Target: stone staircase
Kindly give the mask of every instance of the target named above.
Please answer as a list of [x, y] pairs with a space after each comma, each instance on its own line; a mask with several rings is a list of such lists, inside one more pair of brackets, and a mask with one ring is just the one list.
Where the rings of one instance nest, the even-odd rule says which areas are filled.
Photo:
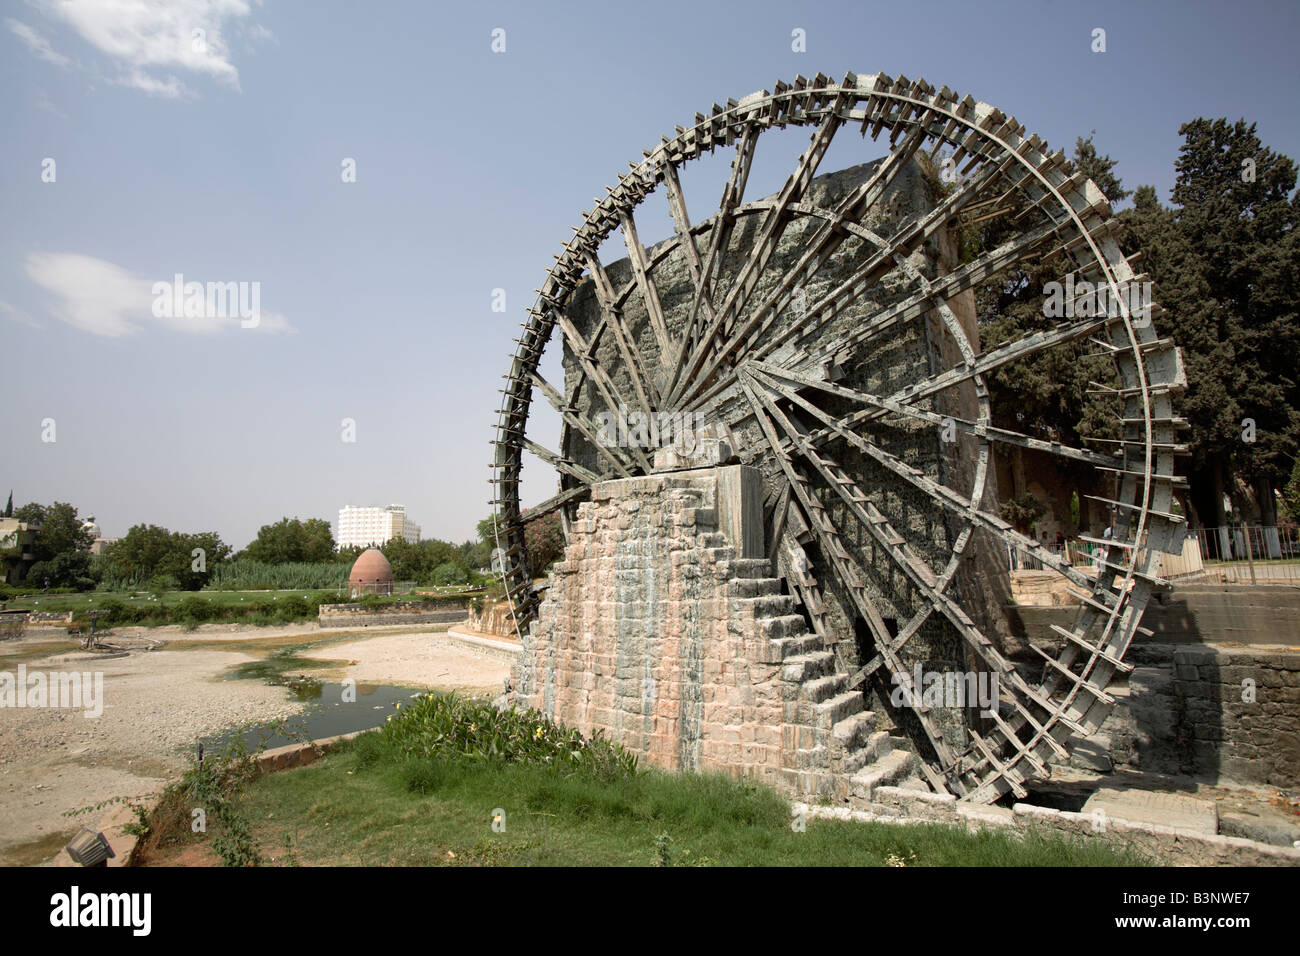
[[773, 575], [769, 559], [736, 559], [723, 534], [704, 534], [700, 540], [714, 560], [730, 561], [729, 593], [741, 619], [737, 622], [739, 633], [752, 633], [760, 643], [757, 656], [763, 662], [778, 666], [785, 716], [783, 748], [787, 756], [781, 773], [787, 786], [799, 799], [869, 804], [876, 787], [901, 785], [929, 791], [929, 786], [918, 778], [918, 756], [906, 749], [907, 741], [876, 728], [877, 715], [865, 709], [863, 694], [848, 687], [849, 675], [839, 667], [834, 653], [824, 647], [820, 638], [809, 631], [796, 598], [782, 593], [782, 581]]

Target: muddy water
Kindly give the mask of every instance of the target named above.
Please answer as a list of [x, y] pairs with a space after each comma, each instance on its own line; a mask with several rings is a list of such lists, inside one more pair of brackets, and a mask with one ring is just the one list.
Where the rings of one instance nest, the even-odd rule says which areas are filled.
[[245, 749], [250, 751], [259, 747], [267, 749], [377, 727], [396, 711], [397, 705], [429, 691], [396, 685], [344, 683], [318, 680], [312, 671], [337, 670], [342, 662], [303, 657], [300, 652], [334, 642], [315, 641], [276, 648], [264, 658], [233, 667], [223, 677], [234, 680], [259, 679], [286, 688], [308, 706], [304, 713], [280, 724], [269, 724], [239, 729], [205, 739], [203, 745], [206, 753], [220, 753], [242, 736]]

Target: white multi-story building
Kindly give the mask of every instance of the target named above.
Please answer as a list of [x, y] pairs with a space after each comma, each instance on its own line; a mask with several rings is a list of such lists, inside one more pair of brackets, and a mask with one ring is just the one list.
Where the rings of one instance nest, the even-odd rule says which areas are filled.
[[414, 544], [420, 540], [420, 527], [407, 517], [404, 506], [395, 504], [384, 507], [377, 507], [347, 505], [339, 511], [337, 542], [340, 549], [356, 546], [380, 546], [395, 538], [401, 538]]

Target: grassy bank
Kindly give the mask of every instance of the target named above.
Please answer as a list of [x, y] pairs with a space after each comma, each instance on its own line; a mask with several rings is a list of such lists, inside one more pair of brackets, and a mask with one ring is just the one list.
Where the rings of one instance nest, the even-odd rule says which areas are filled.
[[[253, 779], [239, 796], [237, 829], [265, 863], [313, 865], [477, 865], [1042, 866], [1126, 865], [1140, 862], [1101, 843], [987, 832], [974, 834], [940, 825], [906, 826], [808, 819], [804, 832], [794, 830], [788, 801], [771, 789], [719, 775], [670, 774], [636, 769], [629, 755], [603, 741], [588, 741], [530, 714], [498, 715], [484, 704], [428, 696], [398, 714], [382, 730], [362, 735], [311, 766]], [[219, 861], [207, 838], [177, 827], [177, 842], [156, 849], [152, 862]]]
[[[170, 624], [192, 625], [225, 621], [255, 624], [291, 623], [316, 619], [320, 604], [346, 603], [350, 600], [346, 592], [327, 590], [237, 591], [206, 590], [200, 591], [51, 593], [15, 596], [4, 602], [6, 608], [60, 613], [72, 611], [77, 621], [88, 620], [87, 611], [106, 612], [99, 619], [99, 628], [130, 625], [155, 626]], [[403, 601], [422, 601], [432, 606], [463, 596], [454, 592], [440, 595], [365, 595], [359, 602], [378, 606]]]

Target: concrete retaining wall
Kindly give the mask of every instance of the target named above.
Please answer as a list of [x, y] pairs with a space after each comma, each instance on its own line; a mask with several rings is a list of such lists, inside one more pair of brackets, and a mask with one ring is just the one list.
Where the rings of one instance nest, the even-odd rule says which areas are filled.
[[375, 625], [459, 623], [465, 619], [467, 602], [449, 602], [448, 606], [439, 605], [432, 608], [423, 602], [395, 602], [385, 605], [350, 604], [320, 605], [318, 619], [320, 627], [362, 627]]

